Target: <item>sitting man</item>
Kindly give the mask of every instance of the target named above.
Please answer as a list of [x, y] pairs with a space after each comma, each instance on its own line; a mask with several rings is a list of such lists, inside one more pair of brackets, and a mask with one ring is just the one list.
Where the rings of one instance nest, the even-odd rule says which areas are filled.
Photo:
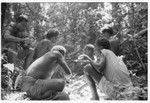
[[132, 83], [130, 77], [129, 78], [129, 73], [126, 66], [123, 62], [124, 61], [120, 62], [120, 60], [110, 49], [110, 44], [108, 40], [106, 39], [98, 39], [96, 43], [97, 49], [97, 50], [99, 54], [98, 59], [100, 56], [100, 61], [97, 60], [97, 62], [93, 61], [89, 56], [85, 55], [84, 54], [84, 59], [86, 58], [91, 65], [89, 65], [85, 67], [85, 71], [86, 75], [88, 75], [92, 77], [95, 82], [99, 84], [100, 80], [101, 81], [103, 74], [104, 76], [108, 82], [105, 84], [101, 84], [103, 85], [101, 89], [105, 91], [104, 93], [109, 97], [114, 97], [114, 99], [116, 95], [116, 91], [120, 90], [124, 90], [130, 88], [128, 87], [132, 87]]
[[22, 82], [21, 87], [22, 91], [27, 92], [27, 95], [33, 99], [38, 100], [44, 99], [59, 100], [69, 100], [69, 96], [66, 93], [62, 92], [64, 88], [65, 84], [65, 81], [62, 79], [52, 79], [51, 77], [53, 74], [57, 66], [59, 65], [62, 67], [66, 74], [72, 74], [70, 69], [65, 61], [65, 58], [64, 58], [66, 51], [66, 49], [62, 46], [56, 45], [58, 46], [55, 46], [48, 52], [36, 60], [30, 65], [26, 71], [26, 76], [22, 77]]
[[[95, 59], [95, 63], [97, 58], [94, 56], [94, 48], [95, 50], [94, 45], [90, 44], [87, 44], [84, 49], [84, 52], [85, 54], [79, 56], [79, 58], [78, 58], [81, 63], [84, 63], [84, 69], [88, 67], [88, 66], [93, 67], [93, 71], [94, 69], [96, 73], [97, 72], [99, 74], [91, 63], [87, 63], [88, 61], [87, 60], [83, 60], [84, 58], [83, 59], [84, 55], [90, 56], [89, 57], [94, 61]], [[95, 83], [92, 77], [85, 72], [85, 75], [89, 83], [89, 85], [91, 89], [92, 94], [92, 98], [91, 99], [95, 100], [99, 100], [99, 98], [96, 87]]]

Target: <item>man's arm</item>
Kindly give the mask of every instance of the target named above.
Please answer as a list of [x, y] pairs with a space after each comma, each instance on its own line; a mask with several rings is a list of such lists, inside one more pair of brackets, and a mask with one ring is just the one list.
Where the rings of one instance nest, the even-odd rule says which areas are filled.
[[11, 34], [12, 30], [13, 32], [13, 28], [12, 27], [8, 27], [8, 28], [5, 33], [4, 36], [5, 39], [9, 41], [16, 42], [17, 42], [29, 41], [29, 39], [27, 38], [19, 38], [12, 35]]
[[95, 100], [99, 100], [98, 92], [97, 91], [96, 86], [94, 81], [90, 75], [86, 75], [86, 77], [89, 83], [89, 85], [91, 89], [92, 94], [92, 98], [90, 99]]
[[21, 42], [26, 40], [21, 38], [20, 38], [10, 35], [10, 31], [8, 29], [5, 33], [4, 38], [9, 41], [17, 42]]
[[66, 62], [64, 57], [59, 53], [58, 55], [57, 53], [58, 57], [57, 55], [58, 59], [58, 64], [64, 69], [65, 73], [69, 75], [69, 74], [73, 74], [72, 73], [69, 67]]
[[89, 57], [87, 55], [87, 58], [94, 68], [99, 72], [101, 72], [104, 68], [106, 61], [105, 57], [102, 53], [101, 56], [101, 57], [100, 61], [98, 61], [96, 62]]

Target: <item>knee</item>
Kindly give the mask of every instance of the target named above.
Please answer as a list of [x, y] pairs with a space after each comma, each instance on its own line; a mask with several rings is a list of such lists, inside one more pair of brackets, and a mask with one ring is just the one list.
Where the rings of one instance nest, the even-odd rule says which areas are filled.
[[61, 79], [60, 79], [58, 83], [59, 88], [60, 86], [60, 91], [62, 91], [64, 89], [65, 85], [65, 80]]
[[69, 95], [67, 93], [63, 92], [59, 93], [53, 100], [70, 100]]
[[84, 73], [86, 74], [90, 74], [92, 71], [92, 66], [89, 64], [87, 64], [84, 68]]
[[59, 97], [61, 97], [60, 100], [70, 100], [69, 95], [67, 93], [63, 92], [62, 91], [62, 95]]

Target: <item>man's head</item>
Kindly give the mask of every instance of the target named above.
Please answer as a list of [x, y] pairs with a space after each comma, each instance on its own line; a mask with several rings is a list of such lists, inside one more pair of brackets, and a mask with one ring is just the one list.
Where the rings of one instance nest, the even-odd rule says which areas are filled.
[[110, 27], [106, 27], [102, 29], [102, 32], [107, 39], [109, 39], [112, 35], [113, 37], [113, 29]]
[[46, 38], [52, 41], [52, 42], [56, 42], [56, 40], [59, 34], [59, 32], [55, 30], [49, 30], [46, 35]]
[[24, 22], [28, 22], [28, 16], [26, 15], [20, 15], [16, 20], [17, 23]]
[[27, 28], [28, 22], [28, 16], [24, 15], [22, 15], [18, 16], [18, 18], [16, 20], [17, 25], [20, 29], [21, 30], [25, 30]]
[[93, 54], [94, 52], [94, 45], [90, 44], [87, 44], [84, 49], [85, 54], [90, 55], [88, 54]]
[[105, 49], [110, 49], [110, 43], [107, 39], [103, 38], [102, 39], [98, 39], [96, 42], [96, 45], [98, 50]]
[[55, 45], [57, 46], [53, 46], [51, 50], [52, 51], [56, 51], [60, 52], [64, 57], [65, 55], [67, 50], [65, 49], [66, 48], [60, 45]]

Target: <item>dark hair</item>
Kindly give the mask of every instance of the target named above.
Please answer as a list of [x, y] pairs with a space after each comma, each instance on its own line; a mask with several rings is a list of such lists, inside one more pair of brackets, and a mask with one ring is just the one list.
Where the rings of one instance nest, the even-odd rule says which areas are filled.
[[94, 45], [90, 44], [87, 44], [84, 48], [84, 50], [87, 49], [94, 51]]
[[17, 23], [19, 23], [23, 21], [28, 22], [28, 17], [25, 15], [20, 15], [16, 20]]
[[110, 43], [107, 39], [103, 38], [102, 39], [98, 39], [96, 42], [96, 45], [100, 47], [101, 46], [105, 49], [110, 49]]
[[46, 38], [51, 39], [53, 37], [57, 37], [59, 34], [59, 32], [55, 30], [49, 30], [46, 35]]
[[109, 34], [113, 35], [113, 29], [110, 27], [106, 27], [108, 28], [104, 28], [102, 31], [102, 33], [108, 32]]

